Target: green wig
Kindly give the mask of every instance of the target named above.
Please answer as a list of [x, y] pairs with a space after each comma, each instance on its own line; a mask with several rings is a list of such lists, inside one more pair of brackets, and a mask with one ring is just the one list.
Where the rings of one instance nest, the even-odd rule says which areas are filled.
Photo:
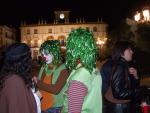
[[81, 64], [91, 72], [96, 66], [96, 45], [95, 40], [93, 36], [93, 33], [88, 30], [80, 28], [77, 29], [73, 30], [69, 35], [68, 40], [67, 38], [66, 49], [66, 64], [68, 68], [72, 70], [73, 68], [74, 70], [77, 65], [77, 60], [80, 60]]
[[53, 64], [57, 64], [61, 62], [61, 55], [60, 42], [57, 40], [47, 40], [49, 41], [45, 41], [41, 46], [40, 49], [40, 53], [42, 53], [44, 51], [45, 54], [51, 54], [55, 57], [54, 58]]

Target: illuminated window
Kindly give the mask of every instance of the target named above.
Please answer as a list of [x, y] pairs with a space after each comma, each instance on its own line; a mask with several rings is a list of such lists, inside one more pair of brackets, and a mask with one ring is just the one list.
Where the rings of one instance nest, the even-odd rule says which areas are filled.
[[53, 36], [49, 36], [48, 35], [47, 40], [54, 40], [54, 37]]
[[97, 32], [97, 27], [93, 27], [93, 32]]
[[52, 33], [52, 29], [50, 29], [52, 28], [48, 29], [48, 33]]
[[36, 29], [34, 29], [34, 34], [37, 34], [38, 32], [38, 30]]
[[63, 46], [65, 46], [65, 36], [62, 35], [58, 37], [59, 42], [60, 40], [60, 45]]
[[30, 30], [28, 28], [27, 30], [27, 34], [30, 34]]
[[29, 40], [27, 40], [27, 45], [31, 46], [31, 41]]

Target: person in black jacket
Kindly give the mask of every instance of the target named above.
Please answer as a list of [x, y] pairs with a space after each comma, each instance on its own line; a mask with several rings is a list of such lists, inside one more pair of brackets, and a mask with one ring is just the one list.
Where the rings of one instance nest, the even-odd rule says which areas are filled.
[[142, 88], [139, 86], [139, 82], [140, 78], [139, 77], [137, 68], [134, 68], [136, 67], [130, 65], [130, 63], [133, 59], [133, 55], [134, 51], [133, 50], [133, 44], [127, 41], [120, 41], [116, 43], [113, 50], [112, 55], [113, 62], [112, 67], [110, 78], [110, 84], [113, 96], [115, 98], [119, 100], [126, 100], [126, 102], [121, 102], [121, 101], [118, 103], [109, 102], [109, 99], [106, 107], [107, 108], [105, 112], [108, 113], [131, 113], [133, 108], [135, 108], [131, 105], [136, 102], [134, 101], [140, 98], [142, 90], [143, 91], [147, 89]]

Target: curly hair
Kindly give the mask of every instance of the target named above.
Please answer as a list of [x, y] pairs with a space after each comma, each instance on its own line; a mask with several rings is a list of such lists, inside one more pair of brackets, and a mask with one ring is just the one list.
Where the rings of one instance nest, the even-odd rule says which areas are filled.
[[68, 39], [67, 38], [66, 53], [66, 64], [68, 68], [72, 70], [73, 69], [77, 66], [77, 60], [80, 59], [80, 61], [82, 64], [83, 65], [91, 72], [96, 66], [96, 60], [97, 56], [96, 51], [97, 50], [95, 40], [93, 36], [93, 33], [88, 30], [80, 28], [79, 28], [77, 29], [76, 29], [70, 33]]
[[61, 54], [60, 42], [57, 40], [49, 40], [45, 41], [41, 46], [40, 49], [40, 53], [42, 53], [43, 49], [45, 54], [50, 54], [51, 53], [54, 57], [54, 59], [53, 64], [57, 64], [61, 62], [62, 61]]
[[5, 80], [6, 79], [8, 78], [6, 77], [13, 76], [11, 75], [15, 74], [19, 76], [23, 79], [25, 83], [28, 88], [31, 87], [32, 87], [32, 78], [31, 74], [32, 64], [31, 52], [30, 49], [26, 44], [22, 43], [17, 43], [12, 45], [6, 50], [6, 51], [4, 59], [4, 63], [0, 72], [0, 89], [1, 91], [4, 86]]

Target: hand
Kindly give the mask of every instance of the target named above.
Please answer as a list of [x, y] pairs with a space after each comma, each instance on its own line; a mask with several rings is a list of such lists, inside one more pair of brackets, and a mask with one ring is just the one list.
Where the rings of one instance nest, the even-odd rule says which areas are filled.
[[35, 76], [34, 75], [32, 79], [35, 84], [39, 83], [38, 82], [38, 78]]
[[138, 79], [137, 70], [135, 68], [131, 67], [129, 69], [129, 74], [134, 76], [134, 78]]

